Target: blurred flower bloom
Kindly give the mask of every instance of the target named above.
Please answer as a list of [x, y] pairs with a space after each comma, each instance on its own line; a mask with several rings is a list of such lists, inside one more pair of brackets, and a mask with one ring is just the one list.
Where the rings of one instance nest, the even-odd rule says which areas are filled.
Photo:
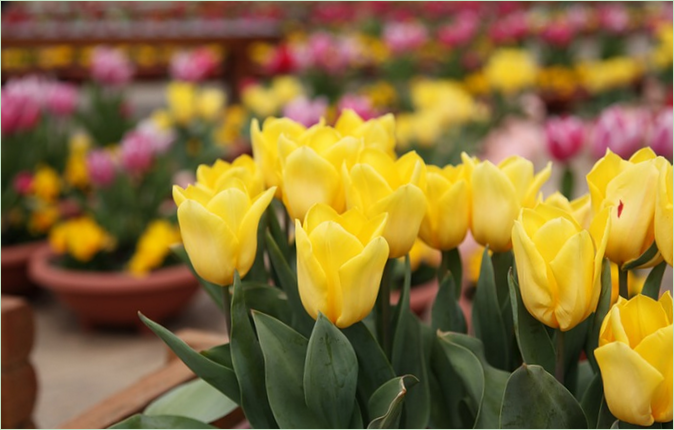
[[30, 172], [26, 171], [20, 171], [15, 177], [13, 183], [13, 187], [16, 192], [21, 195], [25, 195], [29, 194], [32, 188], [33, 176]]
[[309, 127], [318, 123], [326, 114], [328, 106], [328, 100], [324, 97], [318, 97], [312, 100], [303, 95], [286, 104], [283, 110], [283, 116], [304, 125], [304, 126]]
[[383, 29], [383, 37], [386, 44], [392, 52], [399, 54], [411, 52], [421, 47], [428, 39], [428, 34], [426, 28], [421, 24], [414, 22], [388, 22]]
[[465, 11], [458, 14], [453, 22], [442, 27], [438, 31], [438, 38], [440, 42], [450, 47], [458, 47], [466, 45], [472, 40], [476, 33], [480, 24], [478, 15], [471, 11]]
[[101, 187], [106, 187], [113, 182], [116, 174], [114, 162], [109, 152], [103, 149], [98, 149], [90, 152], [87, 156], [87, 170], [89, 178], [94, 185]]
[[155, 150], [153, 142], [149, 134], [138, 130], [133, 130], [125, 135], [121, 144], [121, 164], [124, 169], [130, 173], [135, 174], [141, 174], [147, 171], [151, 166], [154, 160]]
[[77, 107], [79, 94], [77, 89], [74, 85], [62, 83], [55, 83], [50, 86], [47, 96], [46, 105], [50, 112], [58, 116], [69, 116], [74, 112]]
[[92, 55], [91, 70], [92, 78], [100, 84], [114, 86], [121, 86], [127, 84], [132, 78], [134, 72], [132, 64], [129, 59], [122, 51], [104, 46], [99, 46], [94, 49]]
[[663, 156], [671, 161], [673, 154], [673, 114], [671, 106], [669, 109], [662, 110], [655, 118], [650, 131], [649, 140], [650, 146], [656, 154]]
[[585, 137], [585, 126], [580, 118], [572, 116], [563, 118], [553, 117], [547, 120], [545, 127], [547, 147], [551, 155], [558, 161], [567, 162], [575, 156], [582, 149]]
[[216, 58], [208, 48], [201, 48], [188, 52], [180, 52], [174, 55], [171, 60], [170, 69], [171, 77], [178, 80], [194, 82], [199, 82], [204, 80], [210, 76], [217, 66]]
[[1, 98], [2, 110], [1, 108], [2, 128], [2, 134], [10, 134], [19, 131], [25, 131], [34, 127], [38, 122], [40, 118], [40, 107], [34, 100], [24, 95], [7, 93], [3, 90]]
[[32, 193], [46, 202], [54, 202], [60, 193], [61, 191], [61, 180], [57, 172], [53, 168], [46, 166], [39, 166], [34, 174], [32, 182]]
[[594, 127], [591, 140], [591, 146], [593, 155], [597, 158], [603, 157], [608, 149], [623, 158], [628, 158], [643, 146], [647, 132], [646, 127], [648, 123], [645, 112], [638, 110], [627, 110], [620, 106], [612, 106], [602, 112]]
[[377, 116], [377, 113], [373, 107], [371, 101], [367, 97], [354, 94], [344, 94], [339, 101], [337, 105], [337, 111], [340, 113], [346, 109], [351, 109], [364, 120], [368, 120]]
[[170, 251], [170, 246], [176, 243], [180, 242], [180, 233], [178, 228], [166, 220], [154, 220], [149, 224], [138, 241], [135, 252], [131, 258], [128, 265], [128, 270], [133, 274], [137, 276], [142, 276], [146, 274], [150, 271], [161, 266]]
[[506, 95], [516, 93], [530, 87], [535, 83], [538, 71], [536, 63], [528, 51], [522, 49], [506, 48], [502, 48], [497, 50], [492, 54], [484, 68], [484, 72], [491, 88]]

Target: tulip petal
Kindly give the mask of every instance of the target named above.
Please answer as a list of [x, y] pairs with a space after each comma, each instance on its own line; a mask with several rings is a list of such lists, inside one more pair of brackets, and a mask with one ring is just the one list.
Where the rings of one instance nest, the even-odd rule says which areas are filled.
[[556, 257], [549, 264], [558, 286], [558, 301], [555, 312], [561, 331], [567, 331], [579, 324], [596, 309], [597, 304], [589, 301], [593, 299], [594, 279], [594, 246], [589, 233], [585, 229], [569, 239], [562, 247]]
[[482, 245], [489, 245], [494, 252], [503, 252], [511, 249], [511, 233], [514, 220], [519, 216], [520, 206], [517, 196], [516, 191], [506, 175], [490, 162], [486, 161], [475, 166], [472, 175], [471, 185], [473, 192], [472, 214], [473, 218], [472, 231], [475, 240]]
[[641, 426], [650, 426], [654, 422], [650, 403], [654, 394], [664, 378], [660, 373], [627, 345], [620, 342], [613, 342], [597, 348], [594, 353], [602, 375], [605, 397], [611, 413], [618, 419]]
[[563, 218], [553, 218], [544, 224], [531, 238], [538, 251], [546, 261], [551, 262], [557, 255], [565, 244], [570, 238], [578, 233], [579, 228], [567, 219]]
[[549, 178], [551, 174], [552, 168], [552, 163], [549, 161], [545, 168], [535, 175], [529, 187], [525, 200], [521, 202], [523, 207], [533, 207], [536, 201], [536, 197], [539, 193], [540, 189], [543, 185]]
[[554, 310], [556, 299], [556, 283], [548, 281], [548, 273], [545, 261], [527, 235], [520, 221], [515, 221], [512, 234], [513, 246], [522, 298], [526, 308], [532, 316], [550, 327], [555, 328], [559, 327]]
[[178, 207], [185, 201], [188, 199], [197, 201], [204, 206], [206, 206], [212, 197], [213, 193], [207, 189], [203, 187], [199, 186], [190, 185], [185, 189], [183, 189], [177, 185], [173, 185], [173, 197], [174, 201]]
[[309, 234], [320, 224], [326, 221], [331, 221], [341, 223], [341, 217], [330, 205], [319, 203], [310, 208], [305, 217], [303, 229]]
[[243, 191], [236, 188], [231, 188], [222, 191], [215, 195], [208, 203], [206, 207], [210, 212], [220, 217], [227, 224], [231, 231], [237, 234], [240, 225], [251, 204], [249, 196]]
[[416, 240], [421, 223], [426, 212], [427, 201], [423, 193], [416, 185], [407, 184], [401, 187], [394, 192], [371, 207], [367, 213], [371, 218], [382, 213], [388, 213], [389, 216], [383, 234], [388, 243], [390, 250], [389, 258], [396, 258], [401, 257], [408, 253]]
[[630, 157], [629, 162], [634, 163], [639, 163], [650, 160], [655, 159], [657, 156], [651, 147], [646, 146], [646, 147], [640, 149]]
[[240, 243], [239, 258], [237, 269], [242, 277], [246, 275], [254, 262], [257, 251], [258, 225], [261, 217], [263, 213], [269, 205], [274, 196], [277, 187], [273, 187], [255, 197], [247, 212], [245, 214], [238, 228], [237, 234]]
[[349, 231], [353, 231], [364, 246], [371, 242], [374, 238], [382, 236], [389, 217], [388, 213], [382, 213], [369, 220], [364, 220], [359, 229], [352, 225], [345, 227]]
[[657, 388], [651, 401], [652, 413], [656, 421], [661, 422], [667, 422], [672, 420], [673, 410], [672, 406], [673, 392], [672, 380], [673, 358], [672, 354], [674, 333], [672, 324], [647, 336], [634, 350], [651, 365], [660, 372], [664, 379], [663, 383]]
[[[349, 176], [351, 181], [350, 191], [358, 196], [353, 199], [346, 199], [351, 202], [349, 204], [357, 207], [367, 214], [370, 207], [382, 199], [388, 196], [392, 193], [392, 189], [386, 181], [372, 166], [360, 163], [355, 165], [352, 169]], [[359, 207], [361, 203], [364, 207]]]
[[[323, 203], [335, 206], [341, 185], [341, 179], [336, 169], [328, 162], [309, 147], [301, 146], [288, 156], [283, 173], [283, 200], [291, 218], [302, 220], [310, 208], [317, 203]], [[342, 211], [344, 207], [334, 207], [338, 212]]]
[[660, 303], [664, 310], [668, 319], [670, 325], [673, 321], [672, 315], [673, 311], [673, 304], [672, 297], [669, 291], [666, 291], [660, 298], [658, 302]]
[[671, 267], [673, 264], [673, 236], [673, 226], [674, 222], [673, 217], [673, 191], [672, 187], [673, 179], [673, 172], [672, 165], [668, 163], [660, 171], [654, 221], [655, 238], [658, 248], [664, 259]]
[[661, 305], [657, 302], [649, 297], [642, 295], [637, 295], [626, 303], [620, 310], [621, 323], [624, 328], [631, 347], [635, 348], [646, 336], [669, 324], [668, 316]]
[[328, 148], [319, 153], [337, 169], [341, 169], [342, 164], [346, 163], [347, 168], [351, 168], [356, 161], [358, 154], [362, 147], [362, 141], [359, 140], [352, 137], [345, 137]]
[[319, 311], [323, 313], [332, 322], [336, 321], [337, 315], [328, 311], [329, 301], [329, 286], [327, 277], [323, 269], [313, 253], [313, 248], [308, 236], [302, 227], [299, 220], [295, 220], [295, 236], [297, 252], [297, 265], [298, 289], [302, 303], [306, 311], [312, 318], [317, 319]]
[[232, 284], [234, 270], [237, 264], [237, 252], [239, 248], [239, 242], [237, 238], [223, 219], [209, 211], [196, 201], [186, 200], [178, 209], [177, 214], [184, 246], [197, 273], [207, 281], [223, 286]]
[[600, 334], [599, 345], [602, 346], [611, 342], [621, 342], [629, 345], [629, 339], [622, 324], [620, 308], [627, 301], [620, 296], [617, 303], [610, 309], [608, 314], [605, 318], [600, 329]]
[[589, 231], [595, 245], [593, 295], [590, 303], [597, 303], [601, 290], [601, 282], [602, 266], [610, 232], [611, 220], [610, 213], [613, 208], [605, 208], [598, 214], [594, 216], [591, 222]]
[[594, 213], [598, 213], [603, 208], [601, 206], [606, 194], [606, 188], [609, 182], [618, 175], [627, 163], [614, 153], [608, 150], [606, 155], [596, 163], [586, 177], [591, 197], [592, 209]]
[[369, 242], [361, 253], [344, 264], [339, 270], [340, 281], [342, 289], [343, 303], [342, 312], [336, 323], [337, 327], [344, 328], [365, 318], [371, 311], [376, 300], [383, 271], [389, 252], [388, 246], [384, 238], [380, 237]]
[[351, 109], [343, 109], [338, 119], [337, 120], [334, 128], [338, 131], [344, 136], [352, 134], [350, 133], [365, 122], [356, 112]]
[[526, 198], [529, 187], [533, 180], [534, 176], [534, 169], [533, 165], [530, 161], [518, 156], [511, 156], [500, 162], [498, 167], [508, 178], [510, 182], [514, 187], [518, 202], [522, 203]]

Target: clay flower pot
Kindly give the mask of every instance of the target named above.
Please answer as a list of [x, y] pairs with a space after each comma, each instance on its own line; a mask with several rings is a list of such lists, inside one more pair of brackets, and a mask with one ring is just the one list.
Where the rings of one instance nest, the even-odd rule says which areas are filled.
[[138, 310], [154, 321], [160, 322], [178, 313], [199, 288], [199, 283], [186, 266], [180, 265], [159, 269], [144, 277], [135, 277], [125, 273], [75, 271], [59, 267], [54, 264], [56, 257], [47, 245], [34, 253], [29, 262], [29, 276], [35, 282], [54, 293], [64, 303], [76, 313], [85, 328], [102, 326], [111, 327], [137, 327], [145, 332], [145, 327], [138, 317]]
[[1, 253], [2, 286], [1, 290], [3, 294], [18, 295], [28, 295], [36, 291], [36, 285], [28, 278], [28, 263], [29, 259], [34, 252], [45, 245], [45, 241], [35, 241], [16, 245], [6, 246], [2, 246], [0, 253]]

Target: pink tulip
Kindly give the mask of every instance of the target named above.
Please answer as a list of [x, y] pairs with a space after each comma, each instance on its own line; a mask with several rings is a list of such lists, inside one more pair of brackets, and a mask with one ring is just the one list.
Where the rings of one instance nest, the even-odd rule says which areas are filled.
[[121, 163], [124, 169], [133, 174], [141, 174], [147, 171], [151, 166], [154, 160], [155, 151], [152, 140], [148, 134], [133, 130], [124, 136], [121, 146]]
[[522, 11], [518, 11], [506, 16], [501, 19], [494, 22], [489, 29], [489, 36], [495, 44], [501, 44], [511, 42], [516, 42], [524, 38], [528, 34], [529, 28], [526, 14]]
[[475, 35], [479, 25], [479, 19], [476, 13], [466, 11], [457, 15], [453, 23], [446, 25], [439, 29], [438, 34], [439, 41], [445, 45], [452, 47], [464, 46], [472, 40]]
[[91, 71], [93, 79], [99, 83], [104, 85], [115, 86], [121, 86], [127, 84], [132, 78], [134, 71], [133, 66], [126, 55], [121, 51], [103, 46], [99, 46], [94, 50], [92, 58]]
[[619, 34], [625, 33], [628, 29], [630, 21], [628, 11], [624, 5], [615, 2], [599, 8], [598, 13], [599, 23], [602, 28], [610, 33]]
[[591, 142], [593, 155], [597, 158], [603, 157], [608, 149], [625, 159], [629, 158], [636, 151], [643, 146], [644, 139], [647, 134], [648, 123], [647, 118], [644, 112], [639, 110], [628, 111], [619, 106], [613, 106], [603, 111], [595, 124]]
[[327, 111], [328, 103], [327, 99], [323, 97], [319, 97], [313, 100], [310, 100], [304, 96], [300, 96], [295, 99], [286, 105], [283, 110], [283, 115], [288, 118], [309, 127], [318, 123], [322, 117], [324, 117]]
[[384, 41], [391, 51], [398, 54], [410, 52], [420, 48], [428, 39], [427, 29], [422, 25], [414, 22], [404, 23], [406, 22], [392, 22], [386, 24], [383, 33]]
[[367, 120], [378, 116], [378, 112], [373, 107], [371, 101], [367, 97], [353, 94], [346, 94], [338, 101], [337, 110], [340, 114], [343, 109], [350, 109], [356, 112], [362, 119]]
[[3, 91], [1, 103], [2, 105], [2, 134], [11, 134], [18, 131], [26, 131], [31, 129], [36, 126], [40, 118], [40, 107], [37, 102], [24, 94], [19, 93], [15, 94]]
[[171, 75], [174, 79], [193, 82], [199, 82], [205, 80], [213, 73], [217, 66], [217, 60], [211, 51], [205, 48], [200, 48], [189, 52], [181, 52], [177, 54], [172, 58], [170, 67]]
[[672, 109], [670, 108], [662, 111], [656, 116], [653, 122], [649, 140], [650, 142], [650, 146], [656, 154], [663, 156], [672, 161], [673, 151], [673, 132]]
[[540, 36], [547, 42], [552, 45], [559, 47], [566, 47], [574, 39], [574, 28], [569, 22], [565, 20], [555, 21], [549, 23], [541, 32]]
[[78, 92], [76, 87], [70, 84], [54, 82], [50, 87], [47, 94], [46, 106], [50, 112], [58, 116], [66, 117], [71, 115], [77, 107], [78, 99]]
[[102, 187], [106, 187], [111, 184], [114, 180], [116, 172], [115, 171], [115, 165], [109, 153], [101, 148], [90, 152], [87, 156], [87, 169], [90, 180], [93, 184]]
[[159, 128], [156, 123], [150, 120], [144, 120], [137, 127], [137, 133], [141, 135], [151, 143], [151, 147], [154, 154], [164, 154], [169, 150], [175, 139], [175, 136], [171, 128], [164, 130]]
[[13, 183], [13, 187], [16, 192], [21, 195], [25, 195], [30, 194], [33, 180], [33, 176], [31, 172], [27, 171], [20, 171], [15, 177]]
[[548, 120], [545, 126], [546, 140], [548, 149], [551, 155], [558, 161], [567, 162], [581, 150], [585, 139], [585, 126], [582, 121], [578, 118], [572, 116], [564, 118], [553, 117]]

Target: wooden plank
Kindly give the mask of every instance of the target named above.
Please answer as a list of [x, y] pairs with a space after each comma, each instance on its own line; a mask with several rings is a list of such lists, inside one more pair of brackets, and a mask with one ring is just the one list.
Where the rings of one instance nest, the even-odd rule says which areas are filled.
[[1, 356], [2, 368], [6, 370], [13, 366], [18, 365], [26, 361], [32, 348], [34, 339], [34, 322], [33, 313], [26, 301], [19, 297], [3, 295], [1, 301], [1, 335], [2, 341]]

